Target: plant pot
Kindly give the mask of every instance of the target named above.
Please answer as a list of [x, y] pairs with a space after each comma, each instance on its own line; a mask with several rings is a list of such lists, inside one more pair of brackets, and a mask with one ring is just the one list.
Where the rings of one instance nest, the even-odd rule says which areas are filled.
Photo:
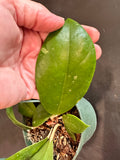
[[[90, 125], [91, 126], [87, 128], [81, 135], [80, 141], [77, 149], [76, 152], [75, 157], [74, 155], [73, 160], [75, 160], [82, 148], [85, 143], [91, 138], [95, 131], [97, 123], [96, 116], [96, 114], [91, 104], [84, 98], [82, 98], [76, 105], [76, 107], [79, 113], [81, 120], [83, 120], [85, 123]], [[30, 140], [29, 141], [27, 137], [27, 133], [24, 129], [23, 131], [23, 134], [26, 145], [28, 146], [32, 144]]]

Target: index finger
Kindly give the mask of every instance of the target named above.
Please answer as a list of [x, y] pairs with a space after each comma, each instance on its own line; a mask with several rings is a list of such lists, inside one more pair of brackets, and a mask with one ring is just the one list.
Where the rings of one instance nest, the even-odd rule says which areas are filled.
[[25, 28], [36, 30], [34, 31], [47, 32], [51, 32], [56, 30], [62, 27], [64, 23], [64, 18], [58, 16], [52, 13], [45, 7], [42, 4], [28, 0], [11, 0], [11, 3], [14, 5], [17, 17], [17, 24], [20, 26], [27, 27]]

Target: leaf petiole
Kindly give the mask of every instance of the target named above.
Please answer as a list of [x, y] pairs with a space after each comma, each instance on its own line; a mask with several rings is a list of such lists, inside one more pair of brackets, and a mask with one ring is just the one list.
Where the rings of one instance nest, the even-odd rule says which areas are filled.
[[48, 136], [48, 137], [50, 140], [50, 142], [53, 141], [54, 136], [56, 131], [59, 126], [62, 126], [60, 124], [56, 124], [55, 126], [50, 132]]

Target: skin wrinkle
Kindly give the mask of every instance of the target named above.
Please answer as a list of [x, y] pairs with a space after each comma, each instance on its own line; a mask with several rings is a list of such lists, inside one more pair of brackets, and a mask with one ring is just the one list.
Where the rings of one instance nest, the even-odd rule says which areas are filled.
[[[18, 1], [14, 0], [13, 0], [14, 2], [14, 6], [16, 9], [17, 17], [18, 21], [18, 25], [21, 26], [27, 26], [27, 28], [32, 29], [32, 28], [37, 31], [38, 31], [38, 29], [39, 27], [38, 26], [34, 28], [33, 27], [29, 27], [28, 21], [30, 24], [30, 25], [34, 25], [37, 13], [40, 12], [40, 17], [42, 17], [44, 14], [45, 16], [45, 9], [48, 13], [48, 11], [45, 7], [41, 6], [39, 6], [39, 11], [38, 9], [38, 5], [36, 6], [36, 3], [32, 1], [30, 2], [32, 3], [24, 3], [24, 1], [23, 1], [21, 9], [19, 7], [19, 2], [20, 4], [19, 0]], [[27, 15], [29, 15], [32, 13], [34, 12], [35, 13], [31, 15], [31, 16], [29, 16]], [[34, 5], [35, 7], [35, 9], [34, 9], [32, 5]], [[32, 17], [32, 21], [31, 18], [32, 15], [33, 17], [34, 14], [34, 18]], [[39, 17], [40, 21], [41, 21], [41, 18], [40, 19]], [[22, 18], [21, 16], [22, 14]], [[37, 29], [35, 29], [36, 28], [38, 28]], [[28, 20], [29, 18], [29, 21]]]
[[[38, 17], [38, 13], [39, 13], [38, 9], [37, 11], [32, 9], [30, 6], [27, 6], [27, 3], [25, 7], [24, 5], [24, 14], [25, 12], [24, 16], [26, 20], [27, 18], [27, 15], [25, 14], [29, 14], [31, 18], [31, 15], [34, 20], [33, 23], [26, 24], [24, 25], [29, 27], [27, 28], [34, 30], [35, 27], [37, 23]], [[25, 21], [28, 22], [27, 20]], [[34, 15], [34, 19], [33, 17]], [[31, 11], [32, 10], [32, 13]], [[33, 15], [33, 13], [34, 13], [34, 14]]]
[[[24, 17], [24, 12], [22, 10], [21, 13], [19, 13], [21, 9], [19, 6], [19, 11], [16, 3], [17, 2], [13, 0], [13, 4], [16, 11], [17, 20], [17, 24], [20, 26], [23, 27], [23, 25], [19, 25], [20, 24], [19, 20], [20, 22], [22, 20], [21, 15], [23, 16], [23, 22], [25, 18]], [[22, 5], [23, 5], [23, 4], [22, 3]], [[24, 7], [23, 6], [23, 8], [24, 8]], [[20, 16], [19, 17], [19, 15], [20, 15]]]
[[[33, 30], [37, 31], [41, 30], [41, 31], [45, 30], [43, 31], [48, 31], [48, 28], [52, 30], [50, 31], [53, 31], [53, 23], [51, 23], [53, 19], [53, 16], [55, 21], [56, 17], [56, 16], [50, 12], [49, 12], [47, 8], [46, 8], [42, 5], [38, 7], [35, 2], [31, 2], [31, 4], [26, 3], [26, 5], [28, 4], [27, 8], [27, 12], [25, 12], [25, 16], [24, 14], [25, 19], [29, 19], [29, 22], [28, 20], [26, 21], [31, 23], [31, 24], [33, 23], [34, 25], [35, 21], [37, 21], [36, 26], [35, 24]], [[32, 12], [34, 16], [33, 15], [32, 20], [31, 22], [31, 17], [27, 15], [30, 15], [31, 11]], [[27, 28], [31, 29], [33, 28], [29, 28], [29, 24], [27, 23], [24, 25], [28, 27]], [[31, 9], [33, 8], [32, 5], [36, 6], [35, 7], [35, 9]], [[18, 25], [23, 25], [21, 21], [21, 24]], [[58, 28], [57, 24], [55, 27]], [[36, 16], [38, 14], [37, 18], [36, 20]], [[59, 20], [60, 19], [56, 20], [59, 21]], [[58, 24], [58, 23], [59, 22], [55, 23]], [[19, 14], [18, 15], [19, 17]]]
[[34, 25], [30, 28], [34, 29], [37, 24], [38, 17], [39, 11], [37, 11], [36, 14]]
[[[22, 60], [23, 61], [22, 65], [20, 69], [21, 76], [23, 79], [26, 85], [27, 89], [27, 95], [26, 99], [29, 99], [29, 97], [32, 97], [34, 93], [35, 87], [35, 77], [32, 76], [35, 75], [35, 67], [36, 61], [33, 59], [37, 59], [38, 54], [40, 50], [40, 48], [41, 44], [40, 46], [41, 41], [38, 33], [36, 32], [32, 32], [25, 29], [24, 32], [23, 48], [22, 52], [25, 53], [22, 55], [25, 55]], [[24, 48], [26, 45], [26, 39], [28, 39], [28, 35], [31, 35], [31, 41], [29, 38], [29, 41], [30, 47], [26, 48]], [[27, 54], [26, 56], [25, 52], [27, 53], [29, 52], [28, 56]], [[31, 65], [32, 63], [32, 67], [31, 69]], [[40, 47], [35, 47], [38, 46]], [[29, 51], [30, 48], [30, 53]], [[32, 41], [33, 39], [33, 43]], [[34, 61], [34, 65], [33, 63]]]
[[[32, 80], [31, 77], [31, 73], [29, 71], [22, 69], [25, 67], [21, 65], [21, 70], [25, 70], [24, 71], [21, 75], [22, 79], [23, 79], [26, 86], [27, 91], [26, 96], [25, 100], [26, 98], [26, 100], [30, 98], [28, 97], [32, 97], [33, 94], [35, 89], [34, 84], [33, 78]], [[25, 79], [25, 77], [26, 77], [26, 78]]]
[[[29, 10], [29, 6], [27, 6], [27, 4], [26, 5], [24, 5], [24, 12], [23, 13], [24, 13], [24, 25], [23, 26], [27, 26], [28, 29], [31, 29], [31, 27], [30, 28], [28, 24], [26, 25], [26, 22], [29, 22], [27, 21], [27, 17], [26, 14], [28, 14], [29, 12], [28, 10]], [[28, 9], [28, 10], [27, 9]], [[32, 23], [31, 23], [32, 24]]]
[[[16, 23], [14, 23], [13, 18], [10, 13], [10, 12], [0, 5], [1, 11], [2, 14], [0, 20], [3, 25], [4, 25], [2, 29], [2, 26], [0, 30], [1, 32], [1, 36], [3, 36], [3, 39], [0, 39], [1, 45], [1, 52], [4, 53], [8, 52], [7, 57], [7, 63], [6, 60], [6, 55], [5, 57], [3, 56], [4, 54], [1, 55], [0, 66], [7, 66], [5, 65], [10, 64], [8, 63], [10, 60], [11, 66], [12, 66], [16, 60], [14, 62], [14, 59], [10, 56], [14, 53], [15, 54], [14, 58], [18, 60], [19, 56], [18, 58], [19, 51], [20, 53], [21, 45], [20, 47], [22, 40], [22, 34], [21, 30], [17, 27]], [[6, 20], [7, 16], [9, 18], [7, 22], [7, 24], [4, 20], [5, 17]], [[9, 37], [8, 38], [7, 32], [9, 33]], [[10, 38], [12, 42], [12, 43], [9, 42]], [[5, 28], [6, 32], [4, 32], [4, 30]], [[14, 36], [14, 34], [15, 32], [16, 36]], [[13, 24], [14, 26], [12, 29]], [[4, 18], [3, 18], [2, 16], [4, 16]], [[12, 23], [9, 22], [13, 21], [12, 22]], [[5, 41], [6, 43], [3, 42]], [[7, 49], [6, 47], [7, 44]], [[9, 28], [8, 26], [9, 24]], [[15, 31], [14, 29], [15, 27]]]

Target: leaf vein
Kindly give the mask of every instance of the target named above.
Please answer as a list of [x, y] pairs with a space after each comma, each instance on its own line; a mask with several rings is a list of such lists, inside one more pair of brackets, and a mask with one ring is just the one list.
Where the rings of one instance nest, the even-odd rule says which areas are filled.
[[70, 31], [71, 33], [71, 28], [69, 24], [69, 39], [68, 43], [69, 41], [68, 50], [68, 63], [67, 64], [65, 76], [62, 89], [62, 94], [61, 94], [58, 108], [58, 113], [60, 111], [62, 99], [63, 99], [63, 94], [66, 82], [67, 78], [67, 74], [69, 70], [70, 58], [70, 48], [71, 36]]

